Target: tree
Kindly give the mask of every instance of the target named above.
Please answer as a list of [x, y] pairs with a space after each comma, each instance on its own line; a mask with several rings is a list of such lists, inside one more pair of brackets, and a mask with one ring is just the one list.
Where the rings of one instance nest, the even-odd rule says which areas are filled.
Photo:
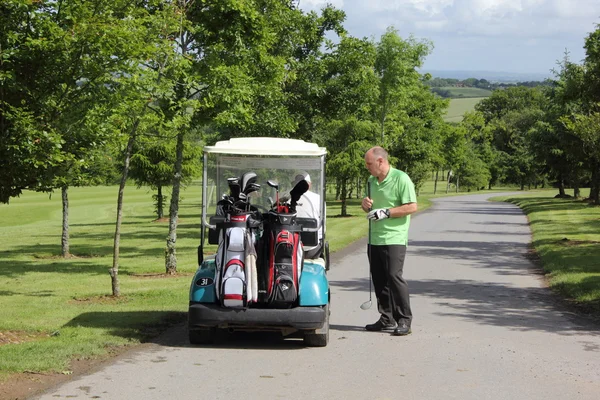
[[[109, 49], [125, 47], [131, 35], [121, 30], [119, 20], [131, 10], [123, 0], [109, 3], [48, 2], [33, 2], [29, 4], [15, 1], [8, 1], [2, 5], [11, 11], [11, 22], [4, 38], [7, 57], [1, 57], [9, 68], [4, 76], [8, 95], [3, 97], [11, 116], [22, 116], [19, 127], [26, 123], [29, 128], [18, 133], [13, 131], [8, 141], [13, 142], [3, 160], [19, 162], [28, 170], [33, 161], [37, 173], [26, 181], [12, 186], [12, 193], [17, 194], [24, 188], [43, 190], [61, 189], [63, 203], [62, 250], [63, 257], [69, 255], [68, 187], [92, 184], [103, 177], [89, 175], [94, 153], [107, 140], [104, 129], [98, 129], [94, 121], [99, 115], [94, 112], [98, 104], [106, 101], [107, 85], [113, 74], [120, 70], [120, 59]], [[43, 148], [48, 151], [49, 160], [45, 162], [37, 159], [35, 148]], [[23, 135], [29, 132], [35, 136], [32, 147]], [[22, 157], [20, 161], [14, 160], [15, 156]]]
[[479, 102], [474, 109], [482, 115], [485, 122], [489, 127], [493, 138], [492, 144], [498, 151], [504, 153], [500, 158], [504, 163], [502, 167], [504, 178], [507, 182], [518, 184], [523, 188], [539, 179], [543, 166], [536, 161], [528, 139], [530, 132], [543, 116], [547, 101], [543, 91], [538, 88], [513, 87], [500, 91], [494, 91], [491, 96]]
[[[164, 217], [164, 208], [167, 198], [163, 192], [163, 188], [171, 184], [173, 177], [173, 167], [175, 163], [175, 143], [166, 141], [165, 139], [159, 140], [155, 137], [147, 137], [137, 141], [134, 146], [130, 166], [130, 175], [139, 187], [147, 185], [158, 192], [153, 196], [157, 218], [158, 220]], [[201, 148], [197, 145], [189, 141], [184, 144], [184, 157], [182, 169], [183, 176], [182, 181], [183, 184], [188, 184], [194, 176], [198, 175], [201, 167], [200, 163], [201, 157]]]
[[[329, 133], [329, 145], [328, 149], [333, 149], [334, 142], [339, 146], [343, 146], [343, 150], [336, 151], [332, 151], [332, 155], [328, 161], [327, 166], [327, 175], [335, 179], [340, 188], [341, 211], [340, 216], [344, 217], [348, 216], [347, 209], [347, 203], [349, 188], [356, 177], [368, 177], [367, 171], [364, 165], [364, 156], [366, 152], [372, 145], [372, 138], [376, 136], [377, 130], [377, 126], [371, 121], [360, 120], [350, 117], [344, 120], [335, 120], [326, 125], [326, 128]], [[357, 186], [356, 190], [361, 191]]]
[[591, 177], [591, 183], [590, 198], [595, 205], [600, 205], [600, 112], [594, 112], [588, 115], [578, 114], [572, 120], [564, 119], [565, 124], [569, 130], [578, 136], [582, 141], [584, 146], [584, 150], [590, 161]]
[[386, 132], [386, 122], [392, 115], [397, 121], [401, 119], [401, 111], [408, 106], [415, 89], [419, 87], [420, 74], [415, 70], [422, 65], [425, 57], [431, 52], [432, 45], [425, 41], [418, 41], [411, 37], [406, 40], [402, 39], [395, 28], [389, 27], [381, 37], [377, 47], [377, 57], [375, 63], [375, 70], [379, 80], [379, 96], [374, 111], [380, 124], [381, 140], [380, 142], [383, 146]]
[[322, 110], [322, 120], [319, 126], [318, 142], [326, 146], [332, 155], [328, 162], [327, 170], [328, 176], [334, 178], [339, 188], [342, 205], [341, 216], [347, 216], [346, 200], [356, 177], [366, 175], [364, 164], [364, 155], [375, 140], [376, 125], [371, 119], [372, 107], [378, 94], [377, 80], [373, 67], [376, 53], [374, 44], [368, 40], [345, 36], [334, 48], [332, 52], [324, 57], [327, 70]]
[[555, 180], [561, 197], [566, 196], [565, 187], [569, 183], [574, 189], [574, 196], [579, 198], [579, 191], [580, 183], [584, 182], [587, 176], [584, 160], [583, 145], [581, 139], [571, 132], [562, 121], [564, 117], [569, 116], [581, 109], [582, 105], [581, 95], [583, 87], [583, 67], [569, 61], [567, 53], [560, 65], [560, 70], [555, 72], [556, 78], [553, 82], [553, 86], [544, 92], [549, 100], [543, 116], [534, 126], [530, 133], [530, 140], [529, 144], [539, 162], [545, 166], [544, 170]]
[[169, 131], [180, 126], [180, 119], [171, 117], [155, 104], [168, 97], [173, 90], [173, 85], [165, 76], [173, 64], [178, 65], [181, 56], [172, 45], [173, 26], [179, 26], [181, 12], [174, 3], [167, 3], [158, 1], [146, 3], [146, 7], [132, 7], [127, 17], [118, 20], [120, 28], [133, 35], [117, 54], [112, 54], [114, 58], [121, 61], [120, 69], [112, 75], [112, 80], [108, 86], [111, 92], [110, 102], [103, 106], [109, 117], [105, 127], [110, 130], [117, 145], [123, 148], [123, 170], [119, 187], [117, 203], [117, 214], [113, 250], [113, 265], [109, 271], [111, 278], [113, 296], [120, 296], [120, 286], [118, 278], [120, 243], [120, 230], [123, 217], [123, 205], [124, 191], [129, 172], [130, 161], [135, 143], [141, 133], [157, 130]]

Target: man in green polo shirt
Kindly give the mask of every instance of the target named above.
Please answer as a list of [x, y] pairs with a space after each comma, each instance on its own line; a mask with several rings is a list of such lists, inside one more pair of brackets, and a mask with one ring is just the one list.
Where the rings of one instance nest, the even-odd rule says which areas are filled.
[[411, 333], [412, 314], [410, 304], [408, 286], [403, 277], [403, 271], [411, 214], [417, 211], [417, 202], [414, 184], [407, 174], [390, 166], [387, 151], [380, 147], [372, 147], [365, 155], [365, 164], [371, 175], [368, 181], [370, 188], [370, 196], [365, 197], [362, 202], [362, 208], [370, 221], [370, 241], [368, 250], [371, 274], [381, 316], [378, 321], [365, 327], [369, 331], [393, 330], [392, 334], [402, 336]]

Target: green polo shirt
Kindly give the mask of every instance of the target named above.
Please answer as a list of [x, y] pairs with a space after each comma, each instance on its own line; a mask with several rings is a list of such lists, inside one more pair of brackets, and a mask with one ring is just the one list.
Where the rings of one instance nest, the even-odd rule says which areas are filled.
[[[372, 210], [381, 208], [388, 209], [393, 208], [408, 203], [416, 203], [417, 199], [414, 185], [409, 176], [404, 172], [391, 167], [386, 177], [380, 184], [376, 177], [371, 176], [368, 181], [371, 186], [371, 198], [373, 202]], [[407, 245], [408, 241], [408, 233], [410, 222], [410, 215], [398, 218], [389, 218], [378, 221], [371, 222], [371, 244], [376, 245]]]

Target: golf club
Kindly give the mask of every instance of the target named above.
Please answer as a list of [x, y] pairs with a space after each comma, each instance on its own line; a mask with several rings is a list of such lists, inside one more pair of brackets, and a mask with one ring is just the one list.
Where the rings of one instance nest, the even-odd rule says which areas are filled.
[[239, 199], [239, 194], [241, 190], [240, 184], [239, 182], [239, 178], [233, 177], [235, 178], [229, 178], [227, 179], [228, 185], [230, 189], [230, 197], [232, 197], [232, 200], [235, 201]]
[[267, 183], [268, 185], [276, 190], [276, 200], [275, 204], [277, 208], [276, 211], [279, 212], [279, 186], [278, 182], [272, 180], [268, 180]]
[[255, 183], [250, 183], [244, 188], [244, 193], [247, 197], [247, 206], [246, 211], [250, 211], [251, 196], [249, 194], [254, 193], [260, 190], [260, 185]]
[[[371, 308], [372, 302], [372, 282], [370, 270], [371, 248], [371, 225], [372, 221], [369, 218], [368, 247], [368, 258], [369, 264], [368, 262], [369, 270], [369, 300], [361, 304], [360, 308], [363, 310], [367, 310]], [[368, 180], [367, 185], [367, 189], [368, 197], [370, 200], [371, 196], [370, 183]], [[369, 212], [371, 209], [369, 207]]]

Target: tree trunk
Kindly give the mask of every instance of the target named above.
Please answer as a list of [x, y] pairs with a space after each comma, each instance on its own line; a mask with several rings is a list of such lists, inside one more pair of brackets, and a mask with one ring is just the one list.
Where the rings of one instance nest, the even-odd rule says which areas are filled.
[[437, 184], [439, 175], [439, 171], [436, 170], [434, 180], [434, 192], [433, 194], [435, 195], [437, 191]]
[[61, 240], [62, 256], [67, 258], [70, 254], [69, 243], [69, 211], [68, 190], [68, 186], [64, 186], [61, 188], [62, 200], [62, 233]]
[[590, 193], [590, 198], [595, 205], [600, 205], [600, 170], [599, 165], [595, 164], [592, 167], [592, 175]]
[[178, 210], [180, 189], [181, 184], [183, 156], [184, 140], [184, 133], [182, 130], [177, 136], [176, 154], [175, 173], [173, 179], [173, 183], [170, 207], [169, 230], [165, 253], [165, 265], [166, 273], [172, 275], [177, 273], [176, 241], [177, 235]]
[[339, 182], [340, 181], [336, 179], [336, 184], [335, 182], [336, 187], [335, 200], [339, 200], [340, 198], [340, 192], [341, 186]]
[[164, 202], [162, 191], [162, 186], [159, 185], [157, 188], [157, 218], [159, 219], [163, 218], [164, 214], [163, 206]]
[[558, 181], [558, 185], [559, 195], [561, 197], [565, 197], [565, 190], [564, 181], [561, 177]]
[[114, 240], [113, 255], [113, 265], [109, 272], [111, 277], [112, 289], [112, 295], [116, 297], [120, 296], [120, 285], [118, 277], [120, 241], [120, 231], [122, 220], [122, 214], [124, 191], [129, 169], [131, 155], [136, 138], [135, 132], [136, 132], [141, 120], [137, 119], [132, 130], [132, 133], [129, 138], [126, 150], [123, 171], [118, 193], [117, 210], [117, 217]]
[[456, 193], [460, 192], [459, 191], [459, 176], [457, 173], [456, 178]]
[[343, 180], [341, 184], [341, 216], [343, 217], [347, 216], [347, 208], [346, 199], [347, 189], [346, 180]]
[[447, 181], [446, 194], [448, 194], [450, 185], [451, 174], [451, 170], [449, 171], [448, 172], [447, 177]]
[[576, 181], [574, 184], [574, 198], [580, 198], [581, 196], [581, 191], [579, 186], [579, 182]]

